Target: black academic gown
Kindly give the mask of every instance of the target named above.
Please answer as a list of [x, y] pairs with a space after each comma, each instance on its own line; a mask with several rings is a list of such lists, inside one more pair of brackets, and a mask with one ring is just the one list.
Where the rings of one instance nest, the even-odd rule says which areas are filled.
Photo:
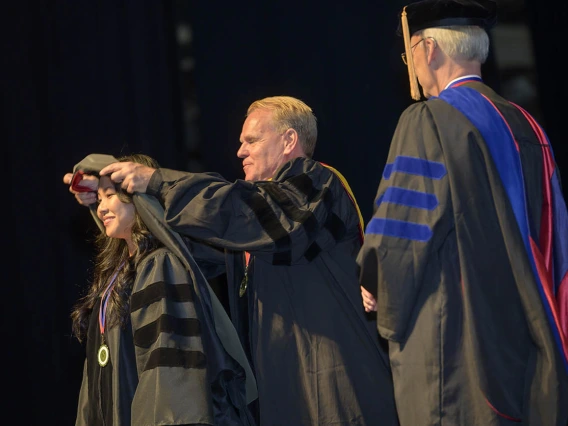
[[[411, 105], [402, 115], [394, 135], [387, 162], [375, 201], [373, 218], [367, 226], [364, 245], [358, 258], [361, 269], [361, 285], [377, 288], [378, 331], [389, 343], [397, 406], [402, 426], [441, 425], [458, 426], [527, 424], [533, 426], [565, 426], [568, 418], [568, 379], [565, 354], [557, 338], [559, 330], [547, 314], [549, 307], [543, 302], [531, 261], [543, 248], [539, 246], [543, 205], [543, 147], [520, 111], [480, 82], [470, 82], [458, 89], [461, 105], [478, 116], [469, 118], [441, 97]], [[518, 145], [518, 152], [512, 140], [501, 138], [490, 145], [502, 150], [508, 143], [520, 167], [497, 168], [505, 159], [493, 155], [488, 142], [501, 126], [502, 135], [508, 131], [500, 116], [505, 117]], [[536, 241], [534, 256], [527, 249], [517, 221], [528, 224], [530, 239]], [[502, 172], [508, 184], [525, 190], [510, 199]], [[520, 213], [513, 209], [522, 202], [527, 207]], [[470, 121], [480, 119], [483, 132]], [[489, 98], [500, 112], [486, 104]], [[560, 197], [556, 203], [565, 207], [564, 202]]]
[[105, 331], [105, 339], [110, 350], [110, 362], [102, 368], [98, 365], [96, 353], [100, 342], [100, 333], [98, 327], [98, 310], [94, 311], [90, 322], [85, 367], [79, 401], [76, 425], [96, 425], [111, 424], [115, 426], [126, 425], [253, 425], [252, 419], [247, 419], [247, 411], [234, 408], [238, 405], [244, 408], [246, 402], [237, 400], [227, 403], [227, 394], [240, 392], [244, 394], [244, 371], [225, 369], [225, 386], [234, 386], [235, 390], [227, 391], [210, 386], [215, 371], [212, 367], [217, 362], [215, 353], [207, 351], [210, 337], [203, 334], [209, 331], [203, 324], [203, 307], [197, 303], [191, 276], [179, 258], [165, 247], [149, 254], [138, 267], [130, 301], [131, 310], [130, 319], [124, 328], [117, 326]]
[[[398, 425], [390, 369], [384, 352], [379, 345], [377, 332], [369, 328], [362, 307], [355, 257], [360, 247], [360, 221], [357, 209], [337, 175], [321, 164], [310, 159], [298, 158], [283, 165], [271, 181], [255, 182], [237, 181], [232, 183], [215, 174], [187, 173], [160, 168], [152, 177], [147, 192], [161, 200], [165, 207], [167, 224], [181, 234], [224, 248], [227, 252], [228, 277], [232, 320], [251, 356], [259, 390], [260, 424], [264, 426], [285, 425]], [[248, 285], [241, 298], [239, 292], [243, 275], [243, 250], [251, 253]]]
[[[96, 354], [98, 348], [96, 344], [99, 336], [98, 310], [94, 311], [89, 326], [89, 340], [77, 420], [76, 425], [112, 424], [116, 426], [133, 424], [140, 425], [200, 425], [213, 424], [214, 418], [211, 391], [208, 384], [206, 362], [194, 293], [186, 270], [175, 255], [164, 248], [153, 252], [139, 265], [130, 300], [131, 311], [130, 318], [125, 327], [115, 326], [105, 331], [106, 341], [110, 350], [110, 363], [103, 367], [98, 366]], [[102, 409], [108, 421], [94, 423], [94, 419], [100, 419]]]

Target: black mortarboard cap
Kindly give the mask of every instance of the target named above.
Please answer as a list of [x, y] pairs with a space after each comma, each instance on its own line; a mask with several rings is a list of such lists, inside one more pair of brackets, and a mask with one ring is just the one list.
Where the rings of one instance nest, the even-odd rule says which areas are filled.
[[[495, 25], [497, 18], [497, 8], [496, 1], [486, 0], [424, 0], [408, 4], [406, 9], [409, 31], [411, 35], [418, 31], [428, 28], [459, 25], [460, 26], [478, 26], [488, 30]], [[402, 35], [401, 21], [399, 20], [398, 34]]]

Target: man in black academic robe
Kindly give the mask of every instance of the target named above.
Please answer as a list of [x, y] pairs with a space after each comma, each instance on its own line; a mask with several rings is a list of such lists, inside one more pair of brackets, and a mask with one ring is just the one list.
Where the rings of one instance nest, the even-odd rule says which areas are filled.
[[364, 291], [366, 310], [376, 310], [378, 331], [388, 342], [399, 417], [403, 426], [440, 425], [463, 426], [515, 424], [565, 426], [568, 420], [568, 327], [565, 314], [568, 286], [568, 218], [550, 145], [541, 127], [522, 109], [502, 98], [482, 82], [480, 68], [490, 43], [484, 31], [496, 20], [493, 2], [423, 1], [406, 6], [401, 21], [414, 98], [419, 98], [414, 78], [415, 74], [428, 100], [411, 105], [401, 116], [394, 135], [358, 261], [361, 268], [360, 283], [364, 288], [377, 290], [374, 297]]

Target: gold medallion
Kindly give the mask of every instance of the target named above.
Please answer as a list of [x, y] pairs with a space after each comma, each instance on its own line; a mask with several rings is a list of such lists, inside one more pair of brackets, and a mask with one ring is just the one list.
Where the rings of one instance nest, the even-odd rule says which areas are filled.
[[103, 367], [107, 365], [109, 358], [109, 349], [107, 345], [103, 343], [100, 347], [98, 351], [98, 362], [101, 367]]

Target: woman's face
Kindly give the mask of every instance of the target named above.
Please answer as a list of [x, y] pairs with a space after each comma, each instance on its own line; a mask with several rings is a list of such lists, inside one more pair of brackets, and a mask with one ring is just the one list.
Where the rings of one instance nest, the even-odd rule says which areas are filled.
[[131, 232], [135, 219], [135, 206], [131, 203], [126, 203], [122, 202], [117, 194], [116, 189], [114, 185], [108, 176], [102, 176], [99, 181], [98, 194], [98, 201], [97, 214], [99, 218], [103, 223], [108, 237], [115, 238], [125, 239], [131, 248], [132, 243]]

